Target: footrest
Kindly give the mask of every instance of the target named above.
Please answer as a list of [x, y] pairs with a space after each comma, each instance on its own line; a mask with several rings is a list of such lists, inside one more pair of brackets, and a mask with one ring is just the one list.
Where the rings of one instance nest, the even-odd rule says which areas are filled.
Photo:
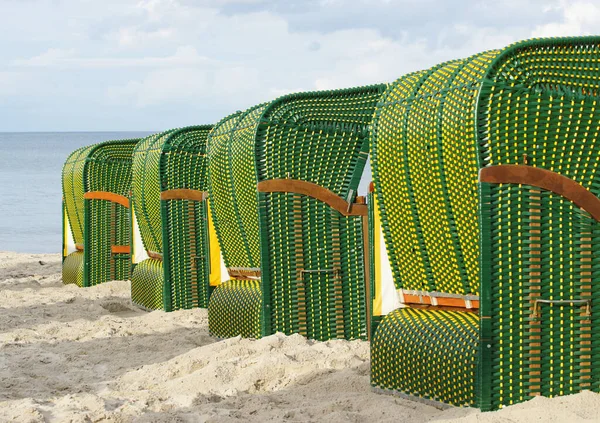
[[79, 286], [79, 287], [83, 287], [83, 275], [84, 251], [77, 251], [70, 254], [64, 259], [62, 269], [62, 280], [64, 284], [75, 284]]
[[479, 317], [477, 313], [439, 310], [425, 310], [413, 308], [401, 308], [389, 313], [378, 326], [371, 343], [371, 385], [384, 390], [456, 406], [475, 406], [475, 381], [477, 364]]
[[131, 279], [131, 290], [132, 302], [139, 307], [150, 310], [164, 309], [163, 298], [164, 272], [162, 261], [150, 258], [139, 263], [135, 267]]
[[209, 302], [208, 311], [209, 331], [214, 337], [225, 338], [239, 336], [250, 338], [259, 338], [261, 334], [261, 320], [262, 298], [259, 280], [229, 280], [216, 287], [211, 296]]

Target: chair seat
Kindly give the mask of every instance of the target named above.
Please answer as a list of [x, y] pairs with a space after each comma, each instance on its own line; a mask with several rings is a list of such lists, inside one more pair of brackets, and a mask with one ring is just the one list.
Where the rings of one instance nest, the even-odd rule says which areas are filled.
[[375, 387], [428, 400], [459, 406], [475, 406], [475, 383], [479, 337], [479, 317], [477, 313], [471, 312], [408, 308], [400, 308], [386, 315], [378, 326], [371, 343], [371, 384]]
[[63, 262], [62, 275], [62, 279], [64, 284], [75, 284], [79, 286], [79, 287], [83, 287], [83, 265], [84, 255], [83, 251], [77, 251], [70, 254], [65, 258]]
[[225, 338], [239, 336], [250, 338], [259, 338], [261, 334], [261, 321], [262, 299], [260, 280], [229, 280], [216, 287], [210, 298], [208, 307], [209, 331], [214, 337]]
[[155, 310], [163, 308], [163, 294], [164, 276], [163, 261], [151, 258], [138, 263], [135, 267], [131, 277], [131, 290], [132, 302], [136, 305], [144, 309]]

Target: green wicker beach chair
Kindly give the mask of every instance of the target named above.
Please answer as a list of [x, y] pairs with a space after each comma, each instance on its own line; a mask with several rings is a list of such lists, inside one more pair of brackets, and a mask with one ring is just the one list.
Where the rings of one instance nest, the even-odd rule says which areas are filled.
[[130, 253], [129, 194], [131, 187], [131, 156], [138, 139], [128, 140], [109, 141], [81, 148], [72, 153], [65, 162], [62, 175], [63, 197], [63, 278], [64, 284], [73, 283], [83, 287], [91, 286], [112, 280], [128, 280], [130, 270]]
[[166, 311], [199, 307], [207, 307], [209, 297], [214, 285], [220, 283], [220, 254], [216, 237], [212, 228], [208, 206], [206, 141], [212, 126], [204, 125], [171, 130], [145, 138], [138, 144], [133, 156], [133, 190], [132, 195], [133, 245], [132, 258], [134, 268], [131, 279], [132, 301], [139, 306], [148, 309], [162, 309]]
[[372, 165], [377, 207], [371, 210], [373, 320], [376, 328], [371, 345], [371, 385], [383, 390], [454, 406], [475, 406], [487, 411], [527, 400], [535, 395], [558, 396], [586, 390], [600, 391], [600, 335], [594, 303], [600, 300], [600, 286], [592, 281], [599, 269], [600, 233], [600, 175], [596, 158], [599, 150], [600, 37], [524, 41], [505, 48], [446, 63], [402, 77], [390, 86], [378, 107], [372, 133]]
[[368, 129], [377, 102], [385, 89], [384, 85], [343, 90], [292, 94], [225, 119], [209, 136], [210, 177], [215, 219], [229, 273], [235, 280], [217, 287], [209, 305], [209, 329], [215, 336], [226, 337], [239, 335], [255, 337], [265, 336], [278, 331], [288, 334], [297, 333], [319, 340], [335, 338], [353, 339], [367, 337], [365, 262], [366, 205], [361, 197], [355, 205], [357, 190], [368, 153]]

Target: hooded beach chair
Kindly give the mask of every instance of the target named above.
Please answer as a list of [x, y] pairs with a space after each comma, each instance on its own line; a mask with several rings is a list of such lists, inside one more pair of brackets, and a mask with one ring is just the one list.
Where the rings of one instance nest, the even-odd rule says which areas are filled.
[[171, 130], [145, 138], [138, 145], [133, 155], [133, 190], [132, 194], [133, 244], [132, 259], [134, 267], [131, 279], [132, 301], [144, 309], [162, 309], [166, 311], [199, 307], [207, 308], [209, 297], [215, 283], [220, 283], [220, 254], [215, 234], [211, 227], [209, 209], [207, 205], [207, 164], [206, 149], [207, 135], [213, 126], [205, 125]]
[[570, 394], [586, 389], [600, 392], [600, 333], [595, 306], [600, 299], [600, 285], [592, 281], [600, 269], [600, 199], [600, 174], [598, 167], [600, 108], [600, 37], [529, 40], [404, 76], [391, 85], [378, 106], [372, 133], [372, 165], [375, 195], [371, 208], [374, 335], [371, 344], [371, 383], [375, 388], [442, 405], [469, 406], [492, 410], [542, 395], [549, 397]]
[[[237, 280], [222, 284], [215, 291], [209, 305], [209, 329], [214, 335], [224, 337], [240, 335], [256, 337], [269, 335], [276, 332], [299, 333], [310, 338], [324, 340], [335, 338], [355, 339], [367, 336], [367, 304], [365, 264], [366, 220], [367, 209], [363, 198], [357, 199], [357, 190], [368, 154], [368, 130], [376, 104], [385, 89], [384, 84], [344, 90], [290, 94], [225, 120], [231, 124], [230, 135], [210, 143], [211, 189], [217, 190], [231, 173], [230, 195], [222, 194], [233, 203], [224, 202], [221, 209], [215, 193], [214, 212], [217, 228], [222, 220], [238, 233], [221, 239], [224, 251], [227, 241], [244, 260], [236, 261], [224, 254], [229, 273]], [[240, 248], [242, 238], [244, 249]]]
[[63, 198], [63, 282], [76, 284], [82, 288], [113, 280], [128, 280], [130, 272], [130, 246], [129, 194], [131, 187], [131, 175], [132, 153], [138, 139], [126, 140], [108, 141], [78, 149], [69, 155], [63, 168], [62, 176]]

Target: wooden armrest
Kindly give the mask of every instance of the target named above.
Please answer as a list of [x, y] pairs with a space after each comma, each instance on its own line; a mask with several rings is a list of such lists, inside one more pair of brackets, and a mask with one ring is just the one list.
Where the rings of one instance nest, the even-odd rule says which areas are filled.
[[546, 169], [523, 165], [500, 165], [481, 168], [479, 174], [479, 181], [485, 183], [503, 184], [507, 183], [528, 185], [541, 188], [559, 195], [572, 202], [590, 214], [596, 221], [600, 221], [600, 199], [584, 187], [572, 179]]
[[296, 193], [311, 197], [325, 203], [345, 216], [368, 216], [368, 211], [366, 204], [355, 203], [350, 204], [342, 198], [337, 195], [333, 192], [317, 184], [305, 181], [292, 179], [273, 179], [259, 182], [257, 188], [259, 192], [281, 192]]

